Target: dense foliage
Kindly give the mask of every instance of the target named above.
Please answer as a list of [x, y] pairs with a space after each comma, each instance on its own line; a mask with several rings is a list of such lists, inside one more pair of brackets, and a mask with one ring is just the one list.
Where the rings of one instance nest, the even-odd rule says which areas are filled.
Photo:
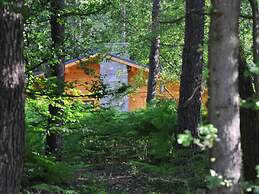
[[[173, 101], [158, 101], [149, 110], [141, 110], [129, 113], [121, 112], [111, 109], [101, 109], [95, 110], [87, 108], [80, 102], [72, 101], [66, 102], [65, 113], [65, 125], [57, 130], [62, 130], [64, 140], [62, 154], [62, 161], [57, 161], [51, 157], [45, 156], [44, 150], [46, 131], [43, 127], [46, 125], [49, 114], [46, 106], [48, 99], [28, 99], [27, 104], [26, 113], [27, 117], [26, 122], [27, 129], [26, 144], [26, 155], [24, 185], [24, 192], [40, 193], [46, 191], [55, 193], [76, 193], [125, 192], [145, 192], [149, 191], [160, 192], [167, 192], [178, 191], [178, 193], [184, 193], [197, 189], [205, 187], [204, 177], [209, 173], [206, 160], [206, 152], [199, 151], [195, 154], [186, 149], [176, 150], [174, 146], [176, 139], [174, 137], [176, 125], [176, 103]], [[114, 186], [110, 183], [111, 179], [116, 179], [117, 181]], [[143, 185], [136, 184], [141, 178]], [[124, 180], [119, 176], [130, 176]], [[161, 188], [161, 184], [168, 185]], [[174, 121], [169, 123], [168, 120]], [[193, 176], [189, 176], [191, 172]]]
[[[24, 29], [20, 32], [24, 37], [25, 94], [26, 98], [25, 109], [25, 120], [26, 130], [24, 154], [24, 171], [22, 179], [22, 193], [31, 194], [52, 193], [73, 194], [96, 193], [159, 193], [198, 194], [218, 188], [231, 188], [232, 182], [223, 175], [213, 170], [209, 164], [217, 160], [208, 153], [220, 142], [218, 133], [222, 132], [209, 123], [208, 112], [221, 115], [216, 110], [208, 110], [208, 100], [202, 101], [202, 110], [197, 121], [199, 125], [196, 136], [186, 129], [180, 135], [177, 115], [178, 103], [171, 99], [155, 99], [148, 108], [130, 112], [121, 112], [112, 107], [101, 108], [99, 100], [107, 96], [129, 95], [146, 82], [143, 71], [136, 77], [134, 86], [124, 84], [115, 91], [103, 83], [103, 76], [94, 82], [86, 96], [98, 101], [98, 106], [92, 106], [80, 100], [83, 95], [76, 87], [77, 82], [62, 83], [64, 87], [59, 94], [59, 76], [50, 74], [58, 64], [62, 66], [67, 61], [89, 56], [89, 61], [81, 64], [86, 74], [94, 73], [87, 67], [91, 63], [98, 63], [105, 59], [105, 53], [124, 54], [144, 68], [149, 66], [150, 43], [153, 36], [151, 28], [152, 8], [152, 0], [65, 0], [65, 7], [61, 10], [54, 10], [49, 0], [24, 0], [22, 7], [11, 6], [8, 0], [0, 0], [0, 19], [3, 18], [2, 10], [8, 9], [15, 14], [21, 13], [24, 18]], [[249, 128], [251, 121], [248, 113], [259, 120], [258, 104], [259, 92], [259, 67], [255, 58], [256, 29], [253, 25], [256, 18], [252, 15], [251, 5], [254, 0], [240, 0], [239, 32], [240, 48], [238, 59], [232, 60], [236, 72], [209, 85], [207, 80], [210, 73], [215, 74], [215, 68], [209, 73], [208, 63], [211, 56], [208, 48], [214, 41], [209, 42], [209, 28], [212, 16], [216, 13], [211, 2], [217, 1], [204, 0], [206, 6], [202, 11], [190, 10], [205, 17], [203, 44], [198, 49], [203, 55], [202, 73], [203, 77], [198, 87], [207, 92], [213, 84], [220, 85], [220, 81], [233, 80], [237, 86], [237, 65], [243, 63], [244, 67], [239, 76], [251, 82], [238, 84], [251, 89], [251, 95], [245, 94], [245, 99], [241, 99], [241, 114], [237, 113], [241, 121], [241, 141], [247, 136], [248, 142], [242, 142], [243, 160], [251, 159], [258, 163], [259, 159], [253, 146], [248, 143], [252, 138], [259, 150], [258, 137], [253, 137], [251, 130], [257, 136], [258, 120], [254, 125], [256, 129]], [[159, 84], [180, 79], [184, 47], [185, 21], [187, 14], [185, 4], [186, 0], [161, 0], [160, 31], [156, 32], [160, 39], [160, 74], [155, 79], [159, 78]], [[51, 18], [54, 12], [58, 15], [56, 23], [65, 27], [65, 33], [61, 48], [55, 47], [51, 32]], [[46, 143], [47, 136], [53, 132], [61, 135], [62, 143], [59, 157], [46, 151], [48, 147]], [[240, 185], [249, 192], [259, 193], [259, 186], [255, 176], [259, 171], [258, 167], [252, 170], [255, 178], [248, 181], [245, 176]], [[183, 108], [188, 106], [196, 92], [196, 88], [190, 91], [191, 96], [184, 96]], [[217, 109], [231, 106], [231, 95], [227, 104], [216, 106]], [[12, 74], [2, 81], [9, 83], [8, 79], [16, 77]], [[50, 107], [56, 107], [56, 114], [51, 114]], [[224, 118], [227, 125], [233, 120]], [[3, 75], [12, 68], [3, 69]], [[225, 72], [219, 72], [219, 77], [223, 76]], [[0, 91], [3, 84], [0, 77]], [[0, 50], [1, 53], [14, 53]], [[216, 103], [222, 99], [214, 99]], [[64, 72], [60, 77], [64, 79]], [[196, 100], [201, 102], [201, 98]]]

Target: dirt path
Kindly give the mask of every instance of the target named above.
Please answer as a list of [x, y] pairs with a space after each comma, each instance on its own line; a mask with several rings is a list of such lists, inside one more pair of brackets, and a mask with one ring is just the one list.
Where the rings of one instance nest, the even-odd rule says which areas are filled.
[[130, 166], [126, 163], [112, 163], [106, 164], [95, 165], [86, 169], [82, 169], [77, 172], [77, 180], [75, 184], [77, 188], [81, 188], [85, 186], [91, 187], [92, 191], [89, 190], [89, 192], [94, 192], [98, 193], [102, 191], [106, 193], [112, 194], [116, 193], [131, 194], [161, 193], [180, 194], [175, 192], [176, 188], [184, 188], [188, 190], [188, 184], [182, 180], [174, 178], [169, 176], [165, 177], [158, 176], [148, 173], [138, 171]]

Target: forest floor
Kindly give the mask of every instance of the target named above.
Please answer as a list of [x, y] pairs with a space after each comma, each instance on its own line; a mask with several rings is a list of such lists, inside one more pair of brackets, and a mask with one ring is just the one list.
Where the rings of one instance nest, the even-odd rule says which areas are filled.
[[82, 169], [77, 172], [77, 177], [75, 183], [75, 188], [80, 190], [85, 187], [92, 187], [92, 190], [96, 192], [111, 193], [130, 193], [134, 194], [155, 193], [167, 193], [176, 194], [176, 187], [185, 188], [184, 190], [190, 191], [190, 188], [188, 188], [188, 184], [189, 183], [171, 176], [160, 176], [153, 174], [150, 172], [143, 172], [133, 173], [131, 168], [128, 164], [124, 163], [111, 163], [109, 164], [103, 164], [95, 165], [95, 167], [90, 167], [87, 169]]
[[146, 173], [141, 172], [137, 174], [131, 174], [128, 164], [120, 164], [112, 163], [108, 165], [101, 164], [98, 167], [86, 169], [78, 172], [78, 175], [76, 183], [76, 188], [82, 188], [90, 182], [97, 190], [103, 190], [108, 193], [140, 193], [138, 194], [145, 193], [153, 192], [162, 193], [173, 193], [171, 185], [172, 184], [171, 180], [160, 177]]
[[119, 194], [144, 194], [148, 193], [157, 194], [196, 194], [203, 190], [205, 184], [203, 181], [205, 170], [204, 168], [205, 164], [201, 162], [203, 155], [197, 154], [197, 158], [191, 155], [189, 159], [185, 158], [181, 161], [178, 159], [171, 161], [163, 162], [155, 164], [151, 164], [147, 162], [136, 160], [105, 160], [101, 162], [94, 161], [90, 164], [88, 160], [88, 166], [77, 170], [75, 173], [74, 189], [78, 191], [78, 193], [96, 193]]
[[63, 144], [62, 159], [58, 161], [51, 157], [44, 155], [44, 149], [45, 145], [44, 138], [45, 134], [40, 121], [45, 123], [41, 115], [37, 118], [37, 124], [35, 128], [35, 123], [34, 111], [29, 115], [32, 119], [28, 120], [27, 125], [32, 127], [27, 132], [26, 137], [25, 176], [23, 182], [23, 189], [22, 194], [147, 194], [198, 194], [198, 190], [206, 188], [205, 177], [209, 173], [208, 162], [206, 152], [196, 149], [187, 148], [179, 149], [174, 149], [175, 141], [172, 137], [172, 135], [176, 120], [176, 109], [175, 103], [168, 102], [172, 104], [162, 104], [152, 109], [144, 110], [131, 113], [123, 113], [110, 110], [102, 110], [98, 112], [88, 112], [84, 113], [79, 121], [66, 126], [66, 134], [63, 138]]
[[198, 162], [193, 163], [188, 160], [182, 161], [177, 160], [177, 162], [156, 164], [151, 164], [144, 162], [135, 160], [125, 161], [109, 160], [90, 163], [80, 164], [80, 167], [75, 167], [72, 176], [71, 181], [67, 181], [60, 184], [41, 184], [44, 182], [31, 182], [29, 183], [32, 187], [21, 193], [28, 194], [199, 194], [204, 192], [199, 192], [205, 189], [204, 176], [205, 169], [201, 167], [205, 165], [200, 162], [201, 158], [197, 158]]

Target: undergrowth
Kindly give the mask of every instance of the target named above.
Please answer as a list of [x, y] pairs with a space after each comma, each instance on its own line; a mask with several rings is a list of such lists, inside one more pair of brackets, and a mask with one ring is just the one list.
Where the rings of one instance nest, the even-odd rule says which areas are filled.
[[[86, 108], [82, 103], [70, 101], [66, 102], [66, 107], [64, 111], [64, 125], [59, 129], [63, 136], [63, 147], [61, 160], [57, 161], [55, 158], [45, 155], [45, 142], [47, 123], [49, 115], [47, 105], [50, 99], [31, 99], [27, 101], [26, 114], [26, 125], [27, 129], [25, 163], [25, 175], [23, 181], [23, 192], [26, 193], [97, 193], [136, 193], [143, 191], [150, 193], [172, 193], [172, 191], [181, 194], [193, 193], [191, 192], [198, 188], [203, 188], [205, 184], [203, 180], [208, 170], [207, 166], [206, 153], [199, 151], [194, 152], [189, 149], [176, 150], [174, 146], [176, 142], [174, 133], [176, 128], [176, 103], [173, 101], [159, 101], [155, 103], [147, 110], [140, 110], [133, 112], [120, 112], [113, 109], [101, 109], [95, 110]], [[120, 177], [121, 174], [130, 177], [127, 181], [121, 180], [112, 187], [111, 182], [114, 181], [110, 176]], [[143, 190], [130, 190], [132, 187], [138, 187]]]

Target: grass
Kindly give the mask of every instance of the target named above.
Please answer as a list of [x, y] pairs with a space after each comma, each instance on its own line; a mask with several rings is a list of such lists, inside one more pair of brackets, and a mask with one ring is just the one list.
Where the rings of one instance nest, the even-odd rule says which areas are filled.
[[[27, 111], [27, 129], [29, 132], [27, 135], [26, 170], [23, 187], [24, 193], [69, 193], [73, 194], [96, 193], [166, 193], [189, 194], [199, 188], [205, 188], [204, 178], [208, 171], [208, 163], [206, 159], [206, 153], [195, 150], [186, 149], [178, 150], [174, 149], [175, 140], [172, 138], [176, 127], [176, 102], [165, 101], [165, 102], [156, 104], [151, 108], [147, 110], [141, 110], [130, 113], [121, 112], [107, 109], [94, 111], [75, 106], [69, 110], [69, 116], [73, 115], [73, 111], [77, 112], [77, 118], [70, 118], [74, 122], [68, 122], [62, 127], [66, 129], [63, 133], [63, 142], [62, 161], [56, 161], [51, 158], [45, 157], [43, 152], [44, 144], [44, 131], [38, 121], [42, 123], [46, 122], [44, 110], [35, 108], [35, 101], [32, 107], [28, 106]], [[41, 114], [33, 113], [38, 110]]]

